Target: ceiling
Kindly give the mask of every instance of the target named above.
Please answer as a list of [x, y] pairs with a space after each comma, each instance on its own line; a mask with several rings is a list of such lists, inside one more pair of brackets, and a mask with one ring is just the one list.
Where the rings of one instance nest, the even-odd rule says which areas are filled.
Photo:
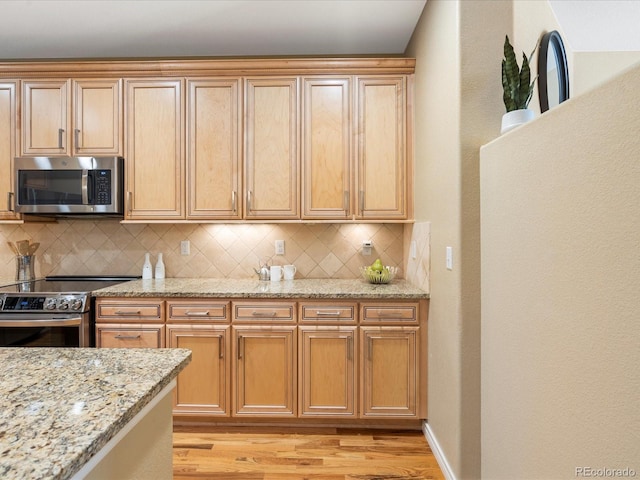
[[0, 5], [0, 59], [175, 57], [198, 56], [333, 55], [403, 54], [427, 0], [109, 0], [1, 0]]
[[[71, 58], [191, 57], [195, 56], [334, 55], [403, 54], [427, 0], [0, 0], [0, 60]], [[640, 0], [548, 0], [563, 31], [565, 42], [572, 51], [640, 51], [640, 36], [636, 33], [640, 20]]]

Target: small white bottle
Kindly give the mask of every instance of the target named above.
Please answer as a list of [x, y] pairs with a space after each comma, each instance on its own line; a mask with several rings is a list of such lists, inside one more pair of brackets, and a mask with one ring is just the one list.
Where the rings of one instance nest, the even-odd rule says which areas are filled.
[[151, 262], [150, 259], [150, 253], [146, 253], [145, 255], [145, 259], [142, 270], [142, 279], [152, 279], [153, 275]]
[[155, 278], [158, 279], [164, 279], [165, 277], [165, 266], [163, 262], [163, 255], [164, 254], [160, 253], [158, 255], [158, 259], [155, 268]]

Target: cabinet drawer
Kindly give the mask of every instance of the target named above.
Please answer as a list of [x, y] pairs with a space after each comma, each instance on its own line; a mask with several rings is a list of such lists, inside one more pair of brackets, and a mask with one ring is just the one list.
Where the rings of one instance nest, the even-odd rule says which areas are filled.
[[295, 303], [285, 302], [246, 303], [241, 302], [233, 303], [233, 321], [246, 322], [274, 321], [287, 323], [296, 321], [295, 308]]
[[133, 321], [154, 321], [152, 322], [164, 321], [164, 311], [163, 302], [159, 300], [151, 301], [134, 302], [118, 301], [99, 301], [96, 304], [96, 322]]
[[167, 304], [168, 315], [167, 320], [171, 322], [187, 322], [191, 323], [204, 322], [225, 322], [229, 320], [229, 302], [193, 301], [169, 301]]
[[165, 345], [165, 326], [160, 324], [116, 325], [101, 324], [96, 326], [96, 346], [99, 348], [163, 348]]
[[418, 303], [388, 303], [378, 303], [374, 304], [366, 303], [361, 304], [361, 319], [363, 323], [369, 322], [376, 323], [388, 322], [393, 323], [418, 323]]
[[333, 322], [346, 323], [355, 323], [356, 319], [356, 303], [333, 303], [301, 303], [299, 308], [301, 321], [319, 323], [324, 322], [335, 323]]

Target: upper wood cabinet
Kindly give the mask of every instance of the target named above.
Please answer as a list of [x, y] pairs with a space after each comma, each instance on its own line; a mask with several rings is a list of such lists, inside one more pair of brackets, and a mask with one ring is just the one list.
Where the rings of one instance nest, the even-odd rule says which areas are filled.
[[66, 80], [27, 80], [22, 83], [21, 154], [25, 156], [122, 155], [122, 88], [120, 79]]
[[166, 220], [183, 218], [185, 213], [184, 200], [185, 170], [183, 141], [184, 135], [183, 96], [183, 79], [129, 79], [125, 81], [126, 129], [126, 189], [127, 193], [125, 219]]
[[298, 78], [251, 78], [246, 80], [246, 102], [245, 111], [246, 125], [245, 174], [246, 196], [244, 215], [246, 219], [299, 219], [299, 185]]
[[236, 220], [242, 218], [241, 165], [242, 116], [241, 109], [241, 79], [204, 79], [187, 81], [187, 188], [188, 194], [187, 219], [221, 219]]
[[13, 175], [12, 162], [15, 155], [16, 122], [17, 86], [17, 82], [5, 82], [0, 84], [0, 220], [15, 220], [19, 219], [19, 215], [12, 211], [15, 202], [14, 193]]
[[357, 181], [358, 197], [356, 219], [406, 219], [408, 215], [408, 204], [411, 198], [408, 181], [407, 146], [412, 140], [407, 134], [408, 123], [407, 116], [407, 76], [382, 76], [370, 77], [357, 77], [357, 117], [356, 121], [357, 141]]
[[302, 218], [307, 219], [348, 219], [352, 213], [352, 166], [351, 156], [352, 150], [351, 77], [320, 77], [318, 78], [303, 78], [302, 83], [303, 94], [302, 99], [302, 159], [303, 179]]

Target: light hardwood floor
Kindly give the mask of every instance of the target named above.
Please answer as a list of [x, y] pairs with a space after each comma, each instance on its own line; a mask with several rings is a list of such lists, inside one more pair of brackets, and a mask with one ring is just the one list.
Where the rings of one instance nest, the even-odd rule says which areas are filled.
[[175, 426], [174, 430], [173, 451], [174, 480], [212, 479], [219, 480], [400, 480], [445, 479], [422, 433], [417, 431], [357, 430], [328, 428], [306, 429], [292, 429], [261, 427], [187, 427]]

